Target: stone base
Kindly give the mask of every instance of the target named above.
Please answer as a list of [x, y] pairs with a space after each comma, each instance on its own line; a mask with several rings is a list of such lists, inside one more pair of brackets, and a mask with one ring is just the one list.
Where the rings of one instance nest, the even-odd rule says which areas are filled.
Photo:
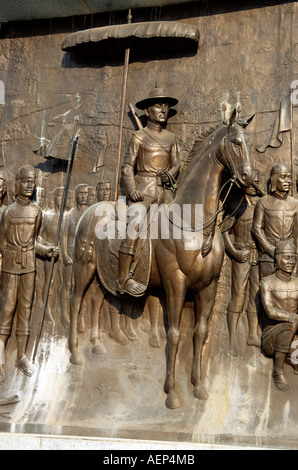
[[35, 435], [8, 433], [0, 433], [0, 450], [85, 450], [114, 451], [119, 457], [119, 452], [126, 450], [145, 451], [149, 451], [162, 453], [165, 451], [182, 451], [215, 450], [261, 450], [258, 448], [243, 446], [215, 445], [210, 444], [167, 442], [149, 441], [122, 439], [97, 439], [66, 436]]
[[[198, 400], [193, 395], [193, 386], [190, 381], [193, 349], [192, 341], [194, 322], [194, 315], [190, 303], [185, 306], [181, 326], [181, 339], [177, 356], [176, 387], [181, 403], [180, 409], [170, 410], [165, 405], [166, 395], [163, 389], [166, 367], [166, 338], [162, 315], [159, 324], [159, 347], [150, 343], [148, 331], [148, 316], [147, 312], [128, 323], [122, 314], [119, 324], [123, 334], [117, 341], [108, 329], [102, 336], [103, 354], [98, 356], [92, 351], [93, 345], [90, 339], [90, 319], [86, 316], [85, 332], [79, 334], [79, 350], [83, 360], [82, 365], [73, 365], [70, 361], [70, 353], [68, 349], [68, 332], [59, 323], [59, 315], [55, 320], [55, 327], [45, 326], [37, 354], [34, 375], [30, 378], [23, 375], [15, 366], [15, 337], [13, 333], [7, 348], [7, 379], [0, 387], [0, 433], [10, 434], [18, 446], [31, 442], [36, 445], [99, 446], [111, 448], [115, 445], [168, 447], [172, 449], [216, 448], [222, 447], [292, 449], [298, 448], [298, 414], [297, 401], [298, 377], [290, 363], [285, 364], [285, 375], [291, 388], [289, 392], [280, 392], [274, 386], [272, 375], [273, 358], [266, 357], [258, 347], [247, 346], [248, 324], [246, 314], [241, 315], [238, 327], [241, 344], [238, 357], [229, 356], [225, 305], [223, 303], [213, 311], [203, 355], [203, 381], [209, 395], [207, 400]], [[226, 284], [221, 280], [217, 296], [222, 296]], [[29, 350], [33, 348], [36, 335], [33, 331]]]

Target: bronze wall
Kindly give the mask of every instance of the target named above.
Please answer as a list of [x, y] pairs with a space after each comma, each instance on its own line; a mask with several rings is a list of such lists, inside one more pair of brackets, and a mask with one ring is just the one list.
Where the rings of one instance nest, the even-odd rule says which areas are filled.
[[[113, 342], [109, 337], [105, 343], [108, 352], [100, 358], [92, 356], [88, 331], [79, 338], [85, 353], [85, 365], [77, 367], [70, 364], [66, 332], [60, 336], [44, 336], [40, 365], [35, 376], [30, 379], [19, 377], [11, 361], [7, 383], [2, 385], [2, 397], [18, 395], [20, 399], [16, 409], [9, 417], [2, 415], [0, 429], [6, 431], [162, 440], [263, 445], [295, 446], [297, 437], [297, 377], [291, 372], [291, 391], [286, 395], [272, 388], [272, 359], [264, 356], [258, 348], [246, 346], [247, 319], [241, 315], [239, 334], [243, 340], [239, 357], [231, 358], [227, 351], [228, 336], [226, 315], [230, 283], [230, 261], [226, 256], [204, 351], [204, 376], [210, 396], [205, 402], [193, 399], [190, 377], [194, 315], [192, 305], [187, 305], [183, 315], [181, 341], [177, 362], [177, 383], [183, 400], [181, 410], [169, 411], [164, 405], [163, 385], [166, 361], [165, 354], [166, 343], [164, 329], [160, 349], [149, 346], [148, 335], [140, 328], [137, 339], [124, 345]], [[199, 26], [200, 34], [199, 50], [195, 55], [134, 61], [130, 64], [127, 88], [127, 103], [142, 99], [157, 82], [179, 99], [178, 114], [168, 121], [168, 129], [176, 133], [181, 151], [181, 160], [185, 159], [198, 133], [223, 120], [222, 104], [227, 102], [233, 105], [241, 101], [243, 116], [256, 115], [250, 127], [254, 160], [262, 175], [261, 184], [265, 187], [271, 166], [280, 159], [290, 162], [295, 157], [298, 141], [295, 132], [297, 125], [297, 108], [293, 107], [293, 132], [285, 133], [280, 147], [261, 153], [255, 149], [266, 141], [278, 116], [281, 99], [288, 93], [292, 82], [298, 79], [298, 54], [297, 2], [261, 2], [240, 1], [235, 8], [232, 2], [209, 1], [133, 11], [133, 21], [175, 20]], [[6, 101], [0, 131], [1, 157], [12, 177], [21, 165], [30, 161], [41, 170], [39, 184], [50, 190], [64, 182], [60, 163], [45, 162], [32, 151], [41, 145], [41, 136], [51, 140], [63, 122], [71, 122], [77, 113], [80, 117], [80, 140], [71, 186], [84, 182], [94, 185], [102, 178], [111, 180], [115, 187], [123, 63], [112, 60], [103, 64], [100, 57], [88, 62], [61, 51], [61, 44], [69, 33], [93, 26], [125, 23], [127, 12], [109, 14], [16, 24], [2, 25], [0, 44], [0, 79], [5, 83]], [[122, 157], [135, 126], [125, 110]], [[96, 161], [104, 164], [97, 173], [92, 173]]]
[[[252, 126], [254, 159], [266, 179], [271, 165], [280, 158], [290, 161], [290, 133], [285, 133], [284, 144], [278, 149], [270, 149], [263, 155], [254, 150], [267, 139], [278, 112], [280, 101], [289, 91], [292, 81], [297, 79], [297, 2], [266, 2], [267, 6], [256, 6], [256, 2], [238, 2], [238, 8], [220, 6], [220, 2], [192, 2], [180, 6], [146, 9], [133, 11], [133, 21], [150, 20], [175, 20], [198, 26], [201, 36], [198, 54], [184, 57], [160, 58], [156, 60], [149, 58], [130, 64], [127, 88], [127, 102], [134, 102], [143, 97], [156, 82], [167, 87], [179, 100], [178, 114], [169, 121], [168, 128], [177, 134], [183, 160], [191, 147], [196, 134], [222, 119], [221, 104], [226, 101], [233, 104], [241, 100], [243, 117], [256, 112], [256, 117]], [[75, 112], [79, 113], [81, 132], [79, 149], [72, 182], [72, 186], [83, 180], [94, 185], [102, 175], [115, 183], [115, 172], [117, 155], [123, 64], [112, 59], [105, 63], [99, 58], [91, 61], [78, 59], [61, 51], [61, 43], [70, 32], [94, 26], [126, 23], [126, 11], [90, 17], [75, 17], [67, 19], [2, 25], [0, 47], [0, 78], [5, 83], [6, 103], [1, 128], [1, 140], [4, 144], [6, 165], [13, 174], [23, 162], [30, 161], [45, 171], [43, 185], [50, 190], [61, 183], [60, 167], [52, 164], [40, 165], [40, 159], [31, 151], [39, 147], [41, 135], [51, 140], [64, 118], [71, 123]], [[122, 155], [125, 150], [133, 125], [126, 106]], [[105, 164], [100, 173], [91, 174], [97, 159]], [[294, 107], [294, 127], [297, 120]], [[52, 170], [59, 172], [50, 176]], [[76, 104], [81, 106], [75, 111]]]

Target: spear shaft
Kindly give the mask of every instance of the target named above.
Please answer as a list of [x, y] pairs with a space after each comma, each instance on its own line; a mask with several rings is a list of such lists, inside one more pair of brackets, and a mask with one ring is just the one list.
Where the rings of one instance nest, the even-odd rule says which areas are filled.
[[[118, 166], [116, 174], [115, 196], [115, 200], [117, 199], [120, 174], [121, 164], [121, 156], [122, 142], [123, 126], [124, 118], [125, 102], [127, 85], [127, 81], [129, 64], [130, 52], [130, 47], [125, 50], [124, 66], [123, 73], [122, 88], [121, 105], [120, 114], [119, 131], [118, 154]], [[127, 16], [128, 23], [131, 23], [132, 16], [131, 13], [131, 9], [129, 9], [128, 18]]]
[[[67, 196], [70, 182], [74, 159], [78, 141], [78, 136], [76, 136], [78, 124], [78, 119], [76, 116], [74, 123], [74, 127], [71, 142], [71, 153], [68, 159], [67, 171], [63, 197], [62, 204], [60, 212], [56, 236], [55, 245], [57, 248], [59, 241], [62, 225], [63, 217], [65, 209]], [[50, 272], [47, 280], [46, 281], [44, 305], [42, 319], [38, 336], [35, 344], [33, 356], [33, 362], [35, 362], [37, 352], [41, 336], [46, 314], [52, 281], [54, 270], [55, 262], [55, 258], [53, 256], [51, 260]]]

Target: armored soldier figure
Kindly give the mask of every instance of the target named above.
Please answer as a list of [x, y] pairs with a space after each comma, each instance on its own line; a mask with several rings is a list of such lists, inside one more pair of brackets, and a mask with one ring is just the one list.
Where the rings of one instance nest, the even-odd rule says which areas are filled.
[[272, 169], [270, 175], [270, 181], [269, 194], [261, 198], [256, 205], [252, 228], [252, 232], [258, 242], [259, 248], [260, 277], [268, 276], [274, 272], [274, 251], [279, 241], [286, 239], [293, 242], [297, 248], [298, 222], [298, 201], [289, 196], [292, 180], [291, 170], [289, 166], [282, 162], [278, 162]]
[[103, 180], [99, 182], [96, 187], [97, 197], [97, 201], [110, 201], [111, 193], [111, 186], [110, 181], [105, 181]]
[[[1, 225], [1, 220], [4, 210], [6, 206], [3, 203], [4, 198], [5, 198], [7, 186], [5, 177], [2, 175], [0, 175], [0, 223]], [[1, 278], [2, 260], [2, 256], [0, 252], [0, 281], [1, 283]]]
[[36, 204], [42, 209], [44, 209], [45, 204], [46, 200], [46, 196], [45, 189], [41, 187], [38, 187], [36, 193], [37, 191], [36, 198]]
[[6, 206], [3, 203], [6, 193], [7, 188], [6, 179], [1, 173], [0, 176], [0, 218]]
[[[43, 212], [42, 223], [38, 241], [44, 245], [53, 245], [56, 238], [58, 227], [59, 218], [63, 200], [64, 187], [54, 189], [53, 194], [53, 210], [48, 210]], [[54, 323], [53, 313], [57, 310], [59, 296], [62, 280], [62, 261], [61, 257], [58, 257], [54, 268], [51, 289], [48, 302], [48, 308], [46, 314], [46, 321], [49, 323]], [[44, 272], [45, 280], [50, 275], [51, 265], [50, 261], [45, 260], [44, 265]], [[42, 295], [43, 301], [45, 297], [45, 290]]]
[[[17, 197], [15, 202], [7, 207], [4, 211], [0, 228], [0, 250], [3, 256], [2, 275], [2, 280], [0, 292], [1, 301], [0, 308], [0, 344], [3, 353], [8, 339], [11, 334], [14, 315], [16, 315], [17, 360], [16, 365], [26, 376], [31, 376], [33, 372], [32, 364], [26, 356], [26, 352], [30, 331], [30, 319], [35, 283], [35, 260], [36, 254], [45, 257], [57, 257], [59, 252], [58, 248], [53, 246], [44, 246], [36, 241], [41, 222], [41, 209], [30, 201], [33, 195], [35, 186], [35, 169], [29, 165], [21, 168], [16, 175], [16, 181]], [[0, 381], [5, 381], [4, 358], [3, 354], [0, 369]]]
[[[78, 331], [81, 332], [85, 331], [85, 318], [86, 312], [94, 307], [98, 301], [98, 296], [103, 294], [99, 290], [99, 286], [96, 278], [94, 278], [91, 284], [88, 288], [83, 298], [81, 310], [78, 321]], [[106, 202], [110, 201], [111, 191], [111, 186], [110, 181], [106, 181], [102, 180], [97, 183], [96, 188], [96, 202], [100, 202], [104, 201]], [[102, 327], [102, 322], [99, 322], [99, 329], [103, 328]], [[88, 198], [89, 200], [90, 193], [89, 193]], [[89, 189], [88, 187], [88, 193]]]
[[74, 192], [73, 190], [69, 190], [67, 194], [65, 205], [65, 211], [68, 212], [74, 207]]
[[[247, 286], [249, 283], [249, 296], [247, 308], [247, 313], [249, 328], [249, 332], [247, 342], [248, 345], [260, 346], [261, 344], [258, 332], [258, 305], [259, 277], [258, 254], [256, 244], [251, 231], [255, 207], [259, 198], [257, 190], [252, 185], [246, 189], [244, 200], [232, 218], [227, 221], [223, 226], [223, 236], [226, 249], [232, 259], [232, 280], [231, 297], [227, 311], [227, 317], [230, 340], [229, 345], [229, 349], [230, 355], [238, 356], [237, 333], [237, 325], [246, 301]], [[257, 171], [254, 182], [258, 184], [259, 178]], [[229, 231], [226, 227], [227, 223], [232, 225]]]
[[[161, 88], [155, 87], [148, 97], [135, 105], [140, 109], [145, 110], [147, 121], [146, 127], [133, 133], [123, 163], [121, 171], [123, 187], [130, 206], [136, 203], [142, 204], [148, 213], [151, 203], [163, 203], [163, 186], [170, 187], [174, 182], [180, 166], [175, 135], [164, 128], [169, 114], [170, 108], [178, 103], [177, 99], [168, 96]], [[120, 293], [127, 293], [135, 296], [142, 295], [144, 287], [134, 280], [132, 276], [129, 274], [136, 246], [136, 238], [127, 238], [121, 242], [119, 258], [119, 277], [118, 281]], [[128, 209], [128, 218], [130, 211]]]
[[89, 186], [88, 189], [88, 198], [87, 203], [88, 207], [89, 207], [97, 202], [97, 192], [95, 187]]
[[266, 313], [262, 341], [263, 351], [270, 356], [274, 356], [274, 364], [273, 377], [276, 387], [281, 391], [285, 391], [289, 390], [289, 385], [284, 377], [283, 367], [289, 352], [291, 343], [297, 331], [298, 325], [298, 278], [293, 273], [297, 260], [296, 247], [291, 241], [280, 241], [275, 249], [276, 273], [263, 278], [260, 283], [260, 292], [263, 305]]
[[65, 216], [62, 225], [60, 242], [61, 244], [61, 253], [63, 261], [63, 283], [60, 296], [61, 306], [61, 322], [65, 327], [69, 327], [69, 302], [71, 290], [73, 258], [73, 255], [76, 227], [82, 215], [87, 208], [88, 192], [88, 184], [80, 184], [76, 186], [74, 193], [75, 205]]

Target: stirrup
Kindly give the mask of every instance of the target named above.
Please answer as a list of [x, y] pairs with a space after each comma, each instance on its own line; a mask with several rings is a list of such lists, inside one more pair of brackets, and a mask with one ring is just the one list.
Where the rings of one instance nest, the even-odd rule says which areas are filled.
[[[147, 286], [138, 282], [130, 275], [126, 277], [125, 277], [121, 284], [120, 284], [119, 280], [117, 281], [118, 287], [120, 294], [128, 294], [134, 297], [138, 297], [143, 296], [147, 289]], [[130, 280], [132, 280], [135, 284], [141, 288], [141, 290], [139, 291], [129, 290], [129, 289], [125, 287], [127, 283]]]

